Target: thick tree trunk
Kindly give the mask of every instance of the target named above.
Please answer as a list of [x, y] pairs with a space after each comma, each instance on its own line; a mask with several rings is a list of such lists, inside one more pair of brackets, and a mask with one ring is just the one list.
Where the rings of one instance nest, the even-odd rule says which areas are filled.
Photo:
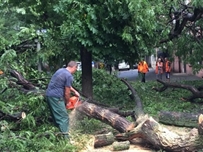
[[92, 117], [108, 124], [120, 132], [126, 132], [134, 128], [134, 123], [133, 123], [129, 121], [125, 118], [107, 109], [103, 108], [91, 103], [85, 102], [84, 101], [81, 105], [76, 108], [79, 111], [87, 115], [88, 116]]
[[145, 140], [146, 142], [151, 144], [157, 148], [158, 149], [162, 149], [170, 151], [178, 151], [176, 152], [183, 151], [193, 151], [198, 149], [202, 147], [203, 145], [203, 137], [198, 135], [198, 131], [197, 129], [193, 129], [188, 133], [181, 135], [178, 134], [168, 130], [169, 129], [164, 128], [157, 122], [152, 118], [147, 116], [143, 117], [138, 117], [137, 122], [138, 126], [134, 127], [134, 124], [119, 115], [112, 112], [108, 110], [88, 102], [84, 102], [75, 109], [91, 117], [100, 120], [110, 125], [117, 130], [124, 134], [119, 134], [116, 136], [117, 140], [132, 140], [135, 138], [141, 138]]
[[87, 51], [87, 49], [83, 47], [82, 47], [80, 51], [81, 58], [82, 64], [82, 91], [85, 96], [89, 98], [91, 98], [93, 95], [92, 77], [92, 53]]
[[157, 122], [152, 118], [150, 117], [151, 118], [146, 117], [148, 118], [141, 118], [143, 121], [135, 128], [129, 132], [116, 135], [117, 139], [124, 140], [131, 140], [135, 138], [141, 138], [145, 139], [148, 143], [150, 143], [158, 149], [162, 149], [167, 151], [180, 152], [180, 151], [185, 152], [192, 152], [202, 148], [203, 146], [203, 137], [198, 135], [198, 130], [193, 128], [190, 132], [183, 135], [180, 135], [176, 133], [172, 132], [165, 128], [164, 128]]
[[163, 124], [179, 126], [184, 127], [198, 127], [198, 123], [197, 125], [199, 114], [184, 113], [176, 112], [171, 112], [161, 111], [159, 114], [159, 122], [163, 123]]

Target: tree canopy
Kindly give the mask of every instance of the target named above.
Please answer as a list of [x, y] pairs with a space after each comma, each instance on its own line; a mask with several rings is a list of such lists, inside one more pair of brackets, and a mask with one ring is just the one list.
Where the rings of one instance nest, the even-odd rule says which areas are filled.
[[[44, 29], [48, 32], [44, 36], [40, 35], [42, 39], [41, 42], [43, 45], [40, 57], [41, 56], [45, 60], [49, 60], [50, 64], [54, 64], [52, 61], [61, 63], [73, 58], [80, 59], [79, 50], [84, 47], [93, 54], [93, 59], [98, 60], [125, 60], [129, 62], [133, 62], [141, 56], [146, 55], [150, 55], [155, 47], [162, 47], [162, 50], [172, 52], [176, 49], [176, 55], [185, 58], [185, 62], [189, 63], [199, 70], [202, 67], [196, 63], [196, 59], [201, 62], [201, 57], [195, 54], [199, 54], [201, 46], [200, 38], [196, 38], [191, 34], [187, 35], [188, 31], [194, 32], [195, 27], [201, 29], [201, 13], [202, 4], [197, 0], [186, 1], [170, 0], [164, 1], [160, 0], [156, 2], [146, 1], [134, 1], [130, 0], [120, 1], [106, 1], [100, 0], [96, 2], [89, 0], [84, 1], [62, 0], [57, 2], [49, 0], [48, 1], [42, 0], [32, 1], [10, 0], [1, 2], [2, 11], [5, 16], [7, 11], [6, 20], [9, 24], [3, 28], [12, 29], [12, 26], [15, 26], [15, 32], [26, 33], [25, 38], [36, 36], [35, 31], [40, 31]], [[18, 44], [22, 39], [13, 37], [20, 34], [13, 34], [8, 38], [14, 38], [9, 43]], [[174, 35], [175, 26], [178, 27], [177, 23], [183, 23], [190, 15], [190, 17], [184, 25]], [[199, 9], [199, 20], [198, 18], [191, 20], [191, 15], [195, 16], [197, 12]], [[1, 47], [10, 45], [1, 40]], [[176, 13], [180, 13], [178, 20], [172, 16]], [[191, 50], [193, 50], [194, 56], [191, 57]], [[9, 31], [3, 36], [4, 38], [10, 31]], [[166, 43], [160, 44], [159, 42], [165, 42], [166, 39]]]
[[[51, 43], [55, 40], [54, 45], [58, 47], [60, 46], [61, 52], [57, 49], [52, 51], [54, 55], [60, 52], [64, 54], [75, 55], [79, 53], [78, 51], [81, 47], [85, 47], [89, 51], [91, 51], [96, 58], [101, 59], [110, 55], [112, 60], [119, 59], [117, 60], [123, 59], [132, 62], [141, 55], [150, 54], [156, 42], [153, 38], [156, 37], [156, 32], [155, 8], [147, 1], [138, 1], [136, 2], [128, 0], [122, 1], [104, 1], [102, 0], [95, 2], [88, 0], [82, 2], [78, 1], [67, 0], [55, 2], [49, 1], [32, 1], [27, 2], [23, 1], [14, 1], [10, 0], [8, 5], [15, 6], [24, 11], [24, 14], [21, 14], [20, 19], [24, 21], [26, 25], [33, 24], [35, 25], [36, 30], [41, 29], [47, 29], [48, 40], [52, 39]], [[52, 48], [54, 44], [49, 44]]]
[[[29, 62], [25, 61], [26, 65], [36, 66], [36, 62], [40, 61], [48, 64], [54, 70], [64, 65], [67, 61], [72, 59], [77, 60], [81, 60], [81, 49], [84, 49], [92, 55], [93, 60], [101, 60], [107, 63], [112, 63], [116, 61], [124, 60], [132, 64], [136, 62], [141, 56], [150, 55], [154, 52], [154, 48], [157, 47], [171, 55], [174, 54], [179, 57], [186, 63], [192, 65], [194, 70], [199, 71], [202, 67], [202, 57], [198, 54], [201, 54], [202, 41], [202, 5], [198, 0], [186, 1], [170, 0], [164, 1], [160, 0], [156, 2], [146, 1], [134, 1], [130, 0], [118, 1], [114, 1], [110, 0], [106, 1], [101, 0], [94, 2], [90, 0], [80, 1], [66, 0], [56, 1], [48, 1], [42, 0], [32, 1], [11, 0], [7, 1], [2, 1], [1, 6], [2, 17], [1, 20], [1, 27], [2, 31], [1, 38], [1, 42], [2, 60], [2, 64], [6, 64], [10, 66], [9, 59], [4, 56], [11, 55], [11, 62], [13, 58], [17, 58], [16, 66], [21, 58], [24, 61], [29, 58]], [[28, 50], [21, 54], [16, 53], [29, 43], [33, 44], [29, 48], [25, 47], [24, 50]], [[36, 52], [36, 40], [41, 42], [41, 50]], [[89, 66], [84, 66], [85, 71], [92, 71], [87, 69], [91, 68], [91, 61], [87, 61]], [[27, 56], [36, 54], [30, 58]], [[16, 63], [12, 61], [11, 65]], [[88, 75], [89, 72], [84, 74]]]
[[[3, 6], [16, 8], [23, 13], [15, 13], [20, 21], [24, 22], [24, 26], [28, 30], [32, 24], [32, 28], [36, 31], [46, 30], [46, 34], [38, 33], [34, 36], [42, 43], [42, 48], [37, 54], [37, 58], [40, 58], [43, 62], [47, 61], [50, 66], [59, 67], [63, 65], [66, 61], [71, 59], [80, 60], [81, 50], [85, 50], [93, 56], [93, 60], [102, 60], [109, 63], [117, 61], [124, 60], [132, 64], [142, 56], [151, 54], [157, 42], [158, 34], [156, 31], [156, 26], [155, 5], [151, 7], [153, 3], [149, 3], [148, 1], [139, 1], [135, 2], [131, 0], [119, 1], [111, 1], [113, 0], [105, 1], [101, 0], [94, 2], [90, 0], [83, 1], [63, 0], [56, 2], [41, 0], [24, 2], [26, 1], [17, 1], [11, 0]], [[83, 64], [83, 76], [87, 76], [85, 83], [86, 82], [90, 82], [83, 85], [84, 86], [91, 86], [91, 62], [91, 58], [88, 58], [89, 61]]]
[[202, 54], [202, 34], [203, 36], [202, 27], [202, 22], [203, 6], [201, 2], [196, 0], [184, 0], [182, 1], [166, 1], [165, 6], [167, 6], [166, 9], [165, 15], [160, 18], [161, 19], [165, 22], [165, 26], [161, 26], [162, 30], [163, 36], [161, 40], [160, 41], [160, 48], [161, 46], [164, 51], [167, 51], [171, 53], [169, 54], [174, 54], [180, 58], [186, 64], [190, 64], [193, 68], [194, 72], [198, 72], [202, 67], [202, 56], [199, 54]]

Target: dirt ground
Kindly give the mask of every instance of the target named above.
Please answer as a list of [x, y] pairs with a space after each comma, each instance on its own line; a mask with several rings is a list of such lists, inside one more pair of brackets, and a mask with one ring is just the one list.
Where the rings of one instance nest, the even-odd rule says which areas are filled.
[[[113, 152], [113, 150], [112, 145], [106, 146], [99, 148], [94, 148], [92, 143], [88, 143], [88, 144], [85, 149], [80, 152]], [[123, 150], [118, 152], [155, 152], [155, 150], [150, 149], [152, 148], [146, 147], [143, 145], [135, 144], [131, 144], [129, 149], [127, 150]], [[94, 140], [92, 139], [89, 141], [91, 142]]]

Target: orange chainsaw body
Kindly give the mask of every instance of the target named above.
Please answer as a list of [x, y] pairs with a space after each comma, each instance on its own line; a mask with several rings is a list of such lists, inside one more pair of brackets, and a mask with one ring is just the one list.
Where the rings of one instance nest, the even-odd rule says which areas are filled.
[[69, 98], [69, 101], [66, 105], [66, 109], [73, 109], [77, 106], [81, 104], [81, 101], [79, 101], [79, 97], [73, 96]]

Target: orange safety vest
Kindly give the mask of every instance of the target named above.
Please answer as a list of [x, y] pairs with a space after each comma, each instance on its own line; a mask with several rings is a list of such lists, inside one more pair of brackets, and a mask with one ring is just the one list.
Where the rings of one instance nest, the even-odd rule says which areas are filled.
[[138, 68], [137, 66], [139, 72], [143, 71], [142, 70], [142, 63], [140, 61], [138, 64]]
[[155, 73], [158, 74], [159, 69], [161, 74], [162, 72], [163, 74], [163, 62], [157, 62], [156, 65]]
[[149, 70], [148, 65], [144, 60], [142, 63], [142, 67], [141, 72], [143, 73], [147, 73]]
[[0, 71], [0, 75], [2, 75], [4, 73], [1, 69]]
[[165, 72], [171, 72], [171, 66], [170, 63], [171, 65], [170, 61], [166, 61], [165, 66]]

